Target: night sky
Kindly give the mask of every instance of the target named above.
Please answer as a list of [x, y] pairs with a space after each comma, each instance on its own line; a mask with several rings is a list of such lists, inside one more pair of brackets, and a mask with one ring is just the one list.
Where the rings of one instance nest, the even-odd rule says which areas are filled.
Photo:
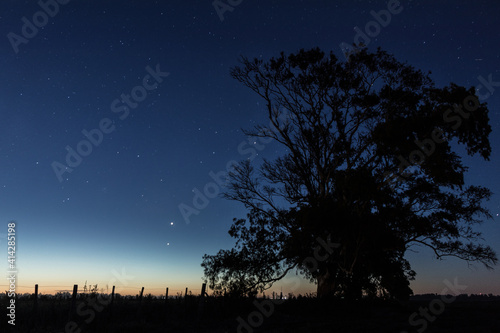
[[[230, 68], [238, 64], [239, 56], [268, 58], [317, 46], [344, 59], [340, 43], [352, 44], [360, 30], [367, 36], [360, 39], [371, 51], [380, 47], [421, 70], [430, 71], [438, 87], [451, 83], [475, 87], [490, 109], [492, 155], [489, 163], [477, 157], [464, 158], [470, 169], [465, 179], [470, 183], [488, 186], [495, 194], [487, 204], [494, 218], [479, 226], [488, 244], [500, 254], [500, 183], [497, 170], [500, 163], [500, 41], [499, 1], [403, 1], [391, 9], [396, 13], [378, 23], [373, 15], [388, 8], [387, 1], [234, 1], [229, 10], [219, 14], [210, 1], [66, 1], [47, 7], [48, 16], [36, 1], [3, 0], [0, 5], [1, 57], [0, 113], [0, 236], [2, 265], [7, 271], [7, 223], [16, 220], [18, 290], [29, 293], [38, 282], [41, 294], [70, 289], [76, 284], [116, 285], [118, 294], [137, 294], [143, 285], [146, 293], [161, 294], [167, 286], [172, 296], [188, 287], [199, 294], [203, 272], [200, 264], [204, 253], [212, 254], [235, 243], [227, 233], [234, 217], [245, 217], [244, 205], [217, 197], [220, 188], [215, 181], [223, 178], [228, 162], [252, 159], [257, 166], [264, 157], [272, 158], [285, 153], [277, 144], [262, 145], [246, 138], [241, 131], [266, 122], [263, 100], [229, 76]], [[442, 292], [447, 279], [468, 286], [464, 293], [500, 293], [500, 267], [493, 271], [455, 259], [436, 261], [430, 251], [414, 247], [420, 253], [407, 253], [418, 278], [411, 283], [415, 293]], [[304, 280], [298, 291], [312, 291], [316, 288]], [[271, 289], [287, 292], [286, 281]], [[86, 156], [74, 157], [78, 149]], [[27, 26], [36, 21], [35, 31]], [[222, 9], [227, 0], [218, 1]]]

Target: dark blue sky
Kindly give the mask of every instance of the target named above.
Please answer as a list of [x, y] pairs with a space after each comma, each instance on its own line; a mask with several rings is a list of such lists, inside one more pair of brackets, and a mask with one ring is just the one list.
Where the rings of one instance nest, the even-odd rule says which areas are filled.
[[[379, 25], [372, 13], [388, 9], [385, 1], [244, 1], [219, 16], [211, 1], [74, 1], [47, 7], [52, 16], [39, 13], [44, 9], [35, 1], [5, 0], [0, 5], [0, 30], [4, 36], [0, 43], [2, 83], [0, 87], [0, 157], [1, 165], [0, 188], [0, 241], [4, 245], [8, 221], [17, 220], [19, 286], [30, 288], [38, 282], [42, 292], [72, 288], [72, 284], [95, 283], [105, 287], [122, 269], [134, 278], [129, 282], [114, 282], [121, 293], [134, 293], [142, 286], [153, 293], [160, 293], [168, 285], [174, 294], [187, 286], [198, 291], [202, 281], [201, 256], [234, 245], [227, 233], [234, 217], [245, 217], [242, 205], [216, 197], [193, 201], [197, 190], [219, 191], [210, 174], [221, 174], [230, 161], [251, 158], [258, 164], [263, 156], [273, 157], [283, 153], [281, 147], [273, 144], [261, 145], [247, 140], [241, 131], [266, 122], [264, 108], [259, 97], [229, 76], [230, 67], [237, 65], [239, 56], [268, 58], [272, 56], [318, 46], [343, 58], [339, 44], [353, 42], [358, 29], [368, 34], [364, 41], [372, 51], [378, 46], [420, 69], [431, 72], [438, 87], [452, 82], [469, 87], [475, 86], [490, 109], [492, 154], [490, 163], [474, 157], [465, 159], [470, 168], [467, 178], [471, 183], [489, 186], [495, 194], [488, 204], [495, 218], [481, 225], [487, 243], [500, 253], [500, 182], [498, 178], [500, 144], [500, 32], [498, 22], [500, 3], [496, 1], [402, 1], [388, 20]], [[409, 257], [417, 273], [417, 280], [412, 285], [416, 292], [440, 292], [445, 286], [443, 281], [457, 279], [468, 287], [467, 292], [489, 292], [500, 294], [499, 271], [490, 272], [479, 266], [472, 269], [459, 260], [433, 261], [431, 252], [423, 250], [418, 254], [410, 253]], [[67, 148], [88, 150], [83, 132], [99, 128], [110, 132], [94, 136], [92, 150], [58, 179], [53, 165], [66, 165]], [[121, 99], [122, 94], [136, 96], [126, 116]], [[179, 207], [189, 207], [197, 212], [184, 219]], [[35, 31], [22, 27], [35, 20], [40, 27]], [[304, 280], [301, 291], [311, 287]], [[165, 74], [152, 76], [156, 70]]]

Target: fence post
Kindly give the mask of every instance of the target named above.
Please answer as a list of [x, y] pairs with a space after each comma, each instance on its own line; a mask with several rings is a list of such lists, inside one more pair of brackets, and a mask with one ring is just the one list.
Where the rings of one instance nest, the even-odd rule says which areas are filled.
[[33, 307], [32, 316], [29, 327], [30, 331], [35, 327], [36, 323], [38, 320], [38, 284], [35, 284], [35, 289], [33, 303]]
[[113, 315], [113, 307], [115, 292], [115, 286], [113, 286], [112, 289], [111, 300], [109, 306], [109, 317], [110, 319]]
[[[138, 312], [138, 317], [141, 318], [142, 318], [142, 308], [143, 304], [142, 301], [144, 289], [144, 287], [142, 287], [139, 297]], [[141, 320], [142, 322], [142, 319]]]
[[166, 323], [170, 308], [169, 309], [168, 303], [168, 299], [169, 289], [170, 288], [166, 287], [165, 301], [164, 305], [165, 317], [164, 315], [165, 324], [166, 326]]
[[38, 307], [37, 306], [38, 300], [38, 284], [35, 284], [34, 300], [34, 308]]
[[142, 301], [143, 294], [144, 288], [143, 286], [140, 293], [139, 299]]
[[113, 286], [112, 289], [111, 302], [111, 306], [113, 305], [115, 293], [115, 286]]
[[185, 293], [185, 298], [187, 298], [188, 289], [186, 286]]
[[206, 289], [206, 283], [203, 283], [202, 286], [200, 298], [198, 309], [198, 319], [201, 319], [202, 315], [203, 317], [205, 299]]
[[71, 321], [74, 312], [75, 310], [75, 306], [77, 295], [78, 290], [78, 286], [76, 283], [73, 288], [73, 291], [71, 305], [69, 314], [69, 318]]

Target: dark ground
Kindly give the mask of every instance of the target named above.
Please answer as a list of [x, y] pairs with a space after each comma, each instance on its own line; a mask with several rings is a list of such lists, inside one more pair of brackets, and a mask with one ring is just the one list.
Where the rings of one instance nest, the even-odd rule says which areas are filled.
[[[36, 309], [32, 299], [18, 299], [16, 303], [16, 329], [7, 323], [8, 317], [4, 315], [0, 327], [0, 332], [107, 332], [112, 333], [145, 332], [323, 332], [449, 332], [500, 333], [500, 298], [484, 297], [480, 299], [458, 298], [446, 305], [439, 297], [412, 300], [404, 305], [381, 301], [360, 301], [351, 303], [343, 301], [322, 302], [313, 298], [292, 299], [273, 304], [270, 300], [257, 299], [254, 301], [207, 298], [201, 308], [199, 297], [187, 297], [187, 299], [169, 299], [168, 302], [147, 297], [140, 301], [136, 299], [116, 299], [111, 305], [105, 298], [78, 298], [75, 303], [75, 310], [71, 312], [71, 300], [48, 298], [39, 299]], [[5, 296], [0, 302], [3, 309], [8, 305]]]

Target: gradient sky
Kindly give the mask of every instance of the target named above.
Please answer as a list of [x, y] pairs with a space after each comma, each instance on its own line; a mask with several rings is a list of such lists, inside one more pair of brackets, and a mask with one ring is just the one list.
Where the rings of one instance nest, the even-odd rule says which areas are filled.
[[[18, 291], [31, 293], [36, 282], [43, 293], [72, 289], [73, 284], [116, 285], [118, 293], [135, 295], [143, 285], [146, 293], [160, 294], [169, 286], [171, 295], [188, 288], [199, 294], [203, 272], [200, 264], [204, 253], [215, 254], [220, 248], [230, 248], [235, 242], [226, 234], [234, 217], [244, 217], [246, 212], [241, 204], [216, 197], [196, 201], [199, 209], [186, 221], [178, 206], [194, 208], [195, 193], [214, 181], [209, 174], [221, 174], [229, 161], [251, 158], [257, 163], [264, 157], [279, 156], [284, 150], [275, 144], [258, 146], [247, 140], [240, 130], [267, 123], [262, 99], [230, 77], [229, 72], [241, 56], [265, 58], [318, 46], [325, 51], [332, 51], [343, 59], [340, 43], [353, 43], [357, 31], [376, 26], [373, 13], [387, 9], [387, 1], [243, 1], [220, 17], [211, 1], [73, 1], [50, 8], [53, 17], [39, 13], [42, 9], [36, 1], [3, 0], [0, 5], [0, 71], [2, 78], [0, 89], [0, 240], [3, 262], [7, 259], [6, 243], [7, 223], [16, 220]], [[380, 47], [424, 71], [430, 70], [437, 85], [442, 86], [452, 82], [469, 87], [475, 86], [490, 109], [492, 154], [489, 163], [474, 157], [464, 158], [470, 169], [466, 179], [471, 183], [488, 186], [495, 194], [488, 204], [494, 217], [480, 227], [487, 243], [500, 253], [500, 184], [498, 173], [500, 154], [500, 57], [499, 1], [401, 1], [399, 12], [364, 41], [370, 50]], [[493, 271], [455, 259], [436, 261], [428, 250], [415, 248], [421, 252], [407, 254], [418, 275], [412, 286], [416, 293], [441, 292], [446, 286], [445, 279], [468, 286], [464, 293], [500, 293], [500, 267]], [[81, 131], [90, 131], [100, 127], [113, 128], [71, 172], [66, 172], [58, 179], [52, 165], [56, 162], [66, 164], [67, 146], [73, 149], [85, 138]], [[117, 99], [132, 92], [143, 99], [124, 116], [123, 103], [112, 104]], [[305, 281], [292, 285], [285, 281], [271, 290], [302, 292], [316, 289]], [[24, 21], [33, 22], [34, 16], [40, 26], [36, 32], [25, 30], [31, 36], [13, 47], [13, 33], [22, 37]], [[164, 75], [153, 90], [143, 90], [143, 78], [158, 67]], [[156, 81], [150, 76], [146, 83], [152, 86]], [[206, 189], [215, 191], [219, 188], [209, 185]]]

